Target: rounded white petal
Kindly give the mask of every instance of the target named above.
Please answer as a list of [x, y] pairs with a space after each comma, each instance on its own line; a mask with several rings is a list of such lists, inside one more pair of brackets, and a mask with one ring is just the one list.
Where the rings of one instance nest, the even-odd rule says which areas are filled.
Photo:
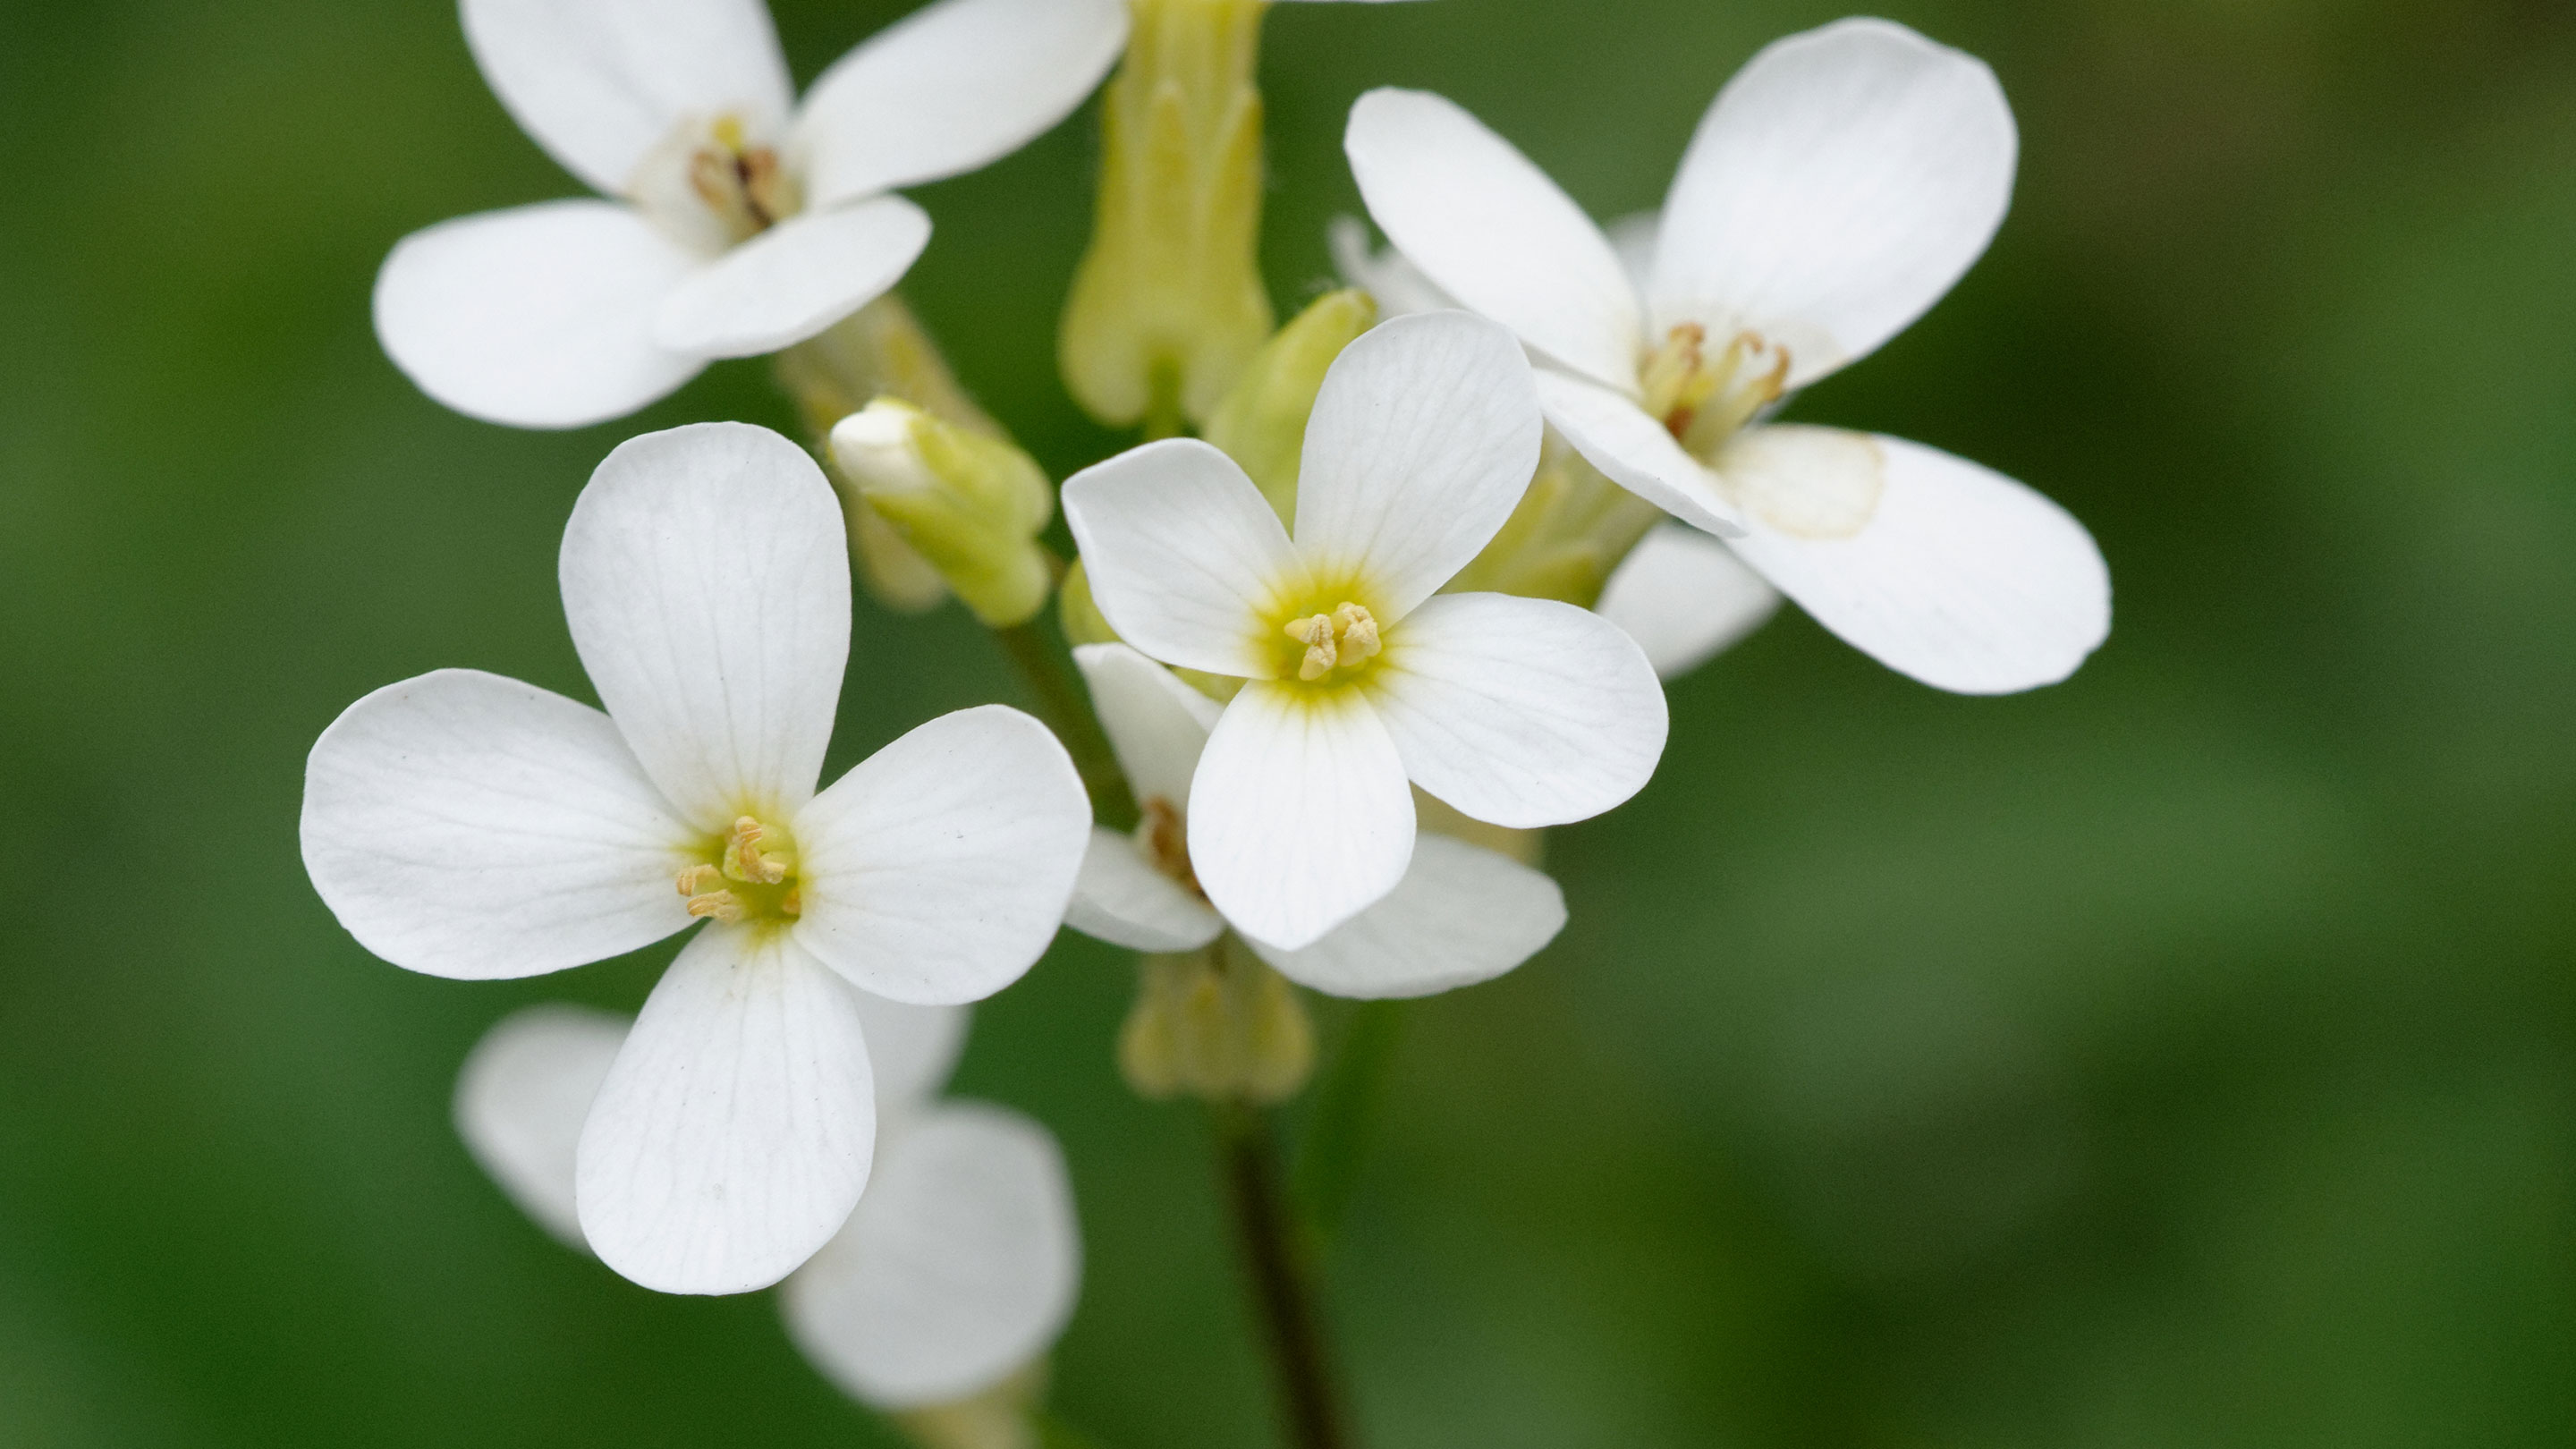
[[1063, 487], [1064, 514], [1084, 559], [1095, 602], [1120, 637], [1165, 663], [1243, 678], [1273, 677], [1280, 657], [1269, 636], [1291, 593], [1304, 587], [1306, 571], [1277, 516], [1241, 468], [1217, 448], [1192, 438], [1146, 444], [1076, 474]]
[[859, 765], [813, 800], [794, 820], [802, 911], [793, 933], [805, 948], [863, 989], [900, 1001], [927, 1004], [971, 1002], [992, 995], [1023, 975], [1047, 948], [1062, 920], [1089, 837], [1090, 803], [1066, 752], [1042, 724], [1013, 708], [985, 706], [950, 714], [918, 727]]
[[1242, 934], [1290, 950], [1309, 945], [1383, 897], [1401, 880], [1416, 843], [1413, 804], [1396, 746], [1368, 700], [1355, 688], [1316, 689], [1292, 683], [1255, 681], [1229, 703], [1202, 757], [1188, 808], [1188, 847], [1197, 877], [1211, 904]]
[[1781, 596], [1724, 544], [1698, 530], [1670, 522], [1653, 528], [1611, 575], [1594, 611], [1636, 639], [1661, 678], [1669, 680], [1686, 675], [1766, 622], [1777, 609]]
[[1547, 357], [1616, 388], [1634, 389], [1643, 344], [1638, 299], [1609, 243], [1585, 213], [1519, 151], [1455, 103], [1429, 92], [1382, 88], [1360, 97], [1349, 118], [1344, 145], [1359, 188], [1377, 226], [1432, 282], [1465, 305], [1503, 323]]
[[1461, 304], [1444, 292], [1393, 246], [1373, 251], [1367, 225], [1354, 216], [1336, 216], [1328, 230], [1328, 246], [1343, 285], [1367, 290], [1377, 302], [1381, 316], [1389, 318], [1457, 307]]
[[1308, 423], [1300, 468], [1293, 537], [1299, 553], [1317, 575], [1364, 580], [1382, 623], [1393, 623], [1442, 586], [1482, 550], [1515, 509], [1537, 469], [1544, 427], [1526, 356], [1505, 327], [1467, 312], [1444, 311], [1392, 319], [1349, 344], [1329, 367]]
[[656, 314], [652, 332], [658, 345], [707, 358], [765, 355], [817, 335], [894, 287], [925, 247], [931, 232], [931, 221], [918, 207], [901, 197], [882, 197], [835, 209], [807, 212], [786, 220], [735, 247], [670, 291]]
[[487, 81], [522, 128], [562, 165], [604, 194], [624, 193], [643, 157], [685, 120], [735, 116], [754, 137], [778, 134], [787, 119], [793, 89], [763, 0], [463, 0], [462, 11], [468, 44]]
[[946, 1082], [964, 1051], [972, 1009], [962, 1005], [911, 1005], [858, 990], [858, 1007], [867, 1042], [879, 1120], [889, 1124], [934, 1097]]
[[1065, 918], [1066, 925], [1106, 942], [1139, 951], [1160, 953], [1188, 951], [1209, 943], [1224, 929], [1224, 922], [1211, 907], [1146, 861], [1135, 838], [1095, 825]]
[[1641, 295], [1649, 295], [1661, 230], [1661, 214], [1658, 209], [1626, 214], [1613, 220], [1603, 229], [1625, 273]]
[[387, 686], [352, 705], [320, 737], [309, 756], [300, 829], [303, 858], [316, 889], [345, 928], [374, 954], [407, 969], [455, 979], [504, 979], [542, 974], [636, 950], [690, 924], [675, 879], [688, 862], [689, 828], [668, 808], [605, 714], [532, 686], [477, 671], [450, 670]]
[[1092, 706], [1139, 804], [1162, 799], [1176, 811], [1185, 809], [1198, 760], [1222, 706], [1124, 643], [1079, 646], [1072, 652], [1089, 688]]
[[1251, 949], [1290, 980], [1327, 994], [1362, 1000], [1421, 997], [1493, 979], [1521, 965], [1554, 938], [1568, 919], [1562, 893], [1552, 878], [1493, 852], [1431, 832], [1418, 836], [1410, 867], [1394, 892], [1303, 951], [1284, 951], [1250, 940]]
[[598, 1094], [577, 1148], [576, 1200], [582, 1233], [604, 1262], [634, 1282], [667, 1293], [725, 1294], [769, 1287], [809, 1258], [842, 1227], [867, 1184], [876, 1128], [871, 1071], [857, 994], [781, 931], [713, 924], [688, 943], [652, 992]]
[[1789, 350], [1788, 387], [1801, 387], [1874, 350], [1930, 308], [1983, 253], [2008, 209], [2017, 159], [2016, 127], [2000, 86], [1984, 63], [1884, 19], [1849, 19], [1772, 44], [1731, 80], [1702, 121], [1667, 199], [1652, 295], [1657, 326], [1698, 321], [1719, 339], [1749, 330]]
[[396, 245], [379, 272], [372, 298], [379, 343], [396, 366], [429, 396], [451, 409], [485, 421], [531, 428], [574, 428], [625, 415], [673, 391], [703, 368], [703, 358], [665, 349], [653, 338], [653, 319], [664, 298], [702, 263], [621, 203], [567, 200], [460, 218], [416, 232]]
[[887, 1145], [875, 1178], [845, 1229], [784, 1287], [781, 1304], [791, 1336], [808, 1358], [846, 1393], [880, 1410], [898, 1411], [955, 1402], [985, 1390], [1046, 1352], [1071, 1318], [1079, 1287], [1081, 1246], [1070, 1181], [1059, 1150], [1046, 1130], [1016, 1113], [978, 1103], [944, 1103]]
[[1687, 523], [1720, 536], [1736, 536], [1744, 530], [1734, 505], [1720, 494], [1707, 468], [1686, 452], [1663, 425], [1627, 396], [1544, 366], [1534, 371], [1534, 380], [1547, 421], [1596, 468], [1615, 483]]
[[1386, 655], [1369, 681], [1370, 695], [1412, 781], [1473, 820], [1522, 829], [1567, 823], [1599, 814], [1627, 800], [1649, 780], [1666, 742], [1668, 723], [1664, 693], [1646, 657], [1630, 637], [1599, 616], [1559, 602], [1480, 593], [1442, 596], [1427, 603], [1389, 637]]
[[980, 168], [1019, 149], [1060, 122], [1084, 100], [1123, 52], [1129, 27], [1124, 0], [938, 0], [873, 36], [835, 62], [809, 89], [796, 123], [792, 149], [810, 205], [826, 206]]
[[836, 710], [851, 628], [849, 566], [839, 503], [810, 454], [771, 431], [749, 425], [711, 422], [638, 437], [620, 446], [599, 466], [573, 509], [560, 556], [562, 592], [574, 642], [600, 697], [649, 775], [692, 826], [714, 835], [745, 813], [774, 822], [812, 795]]
[[[1739, 556], [1830, 630], [1893, 669], [1938, 688], [1971, 695], [2015, 692], [2064, 680], [2108, 636], [2111, 582], [2099, 551], [2083, 526], [2054, 503], [2020, 483], [1947, 453], [1903, 440], [1820, 428], [1777, 426], [1746, 433], [1719, 460], [1738, 495], [1762, 501], [1744, 513], [1753, 532], [1732, 544]], [[1855, 499], [1875, 504], [1863, 516], [1852, 506]], [[1824, 506], [1801, 506], [1810, 497], [1828, 500]]]
[[453, 1107], [454, 1122], [471, 1155], [520, 1209], [566, 1245], [587, 1251], [575, 1207], [576, 1151], [590, 1109], [632, 1024], [628, 1018], [579, 1006], [547, 1003], [518, 1010], [486, 1032], [469, 1054], [459, 1075]]

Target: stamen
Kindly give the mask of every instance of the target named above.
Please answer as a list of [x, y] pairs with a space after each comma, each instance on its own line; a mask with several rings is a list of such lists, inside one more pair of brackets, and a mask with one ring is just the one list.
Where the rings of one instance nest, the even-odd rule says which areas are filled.
[[1688, 426], [1689, 419], [1716, 389], [1719, 378], [1705, 365], [1706, 330], [1697, 323], [1683, 323], [1672, 328], [1663, 343], [1642, 368], [1640, 380], [1649, 414], [1666, 420], [1677, 436]]
[[1355, 668], [1381, 653], [1383, 646], [1379, 628], [1372, 614], [1363, 606], [1345, 600], [1331, 614], [1318, 614], [1293, 620], [1284, 627], [1288, 637], [1307, 646], [1298, 671], [1299, 680], [1311, 683], [1321, 680], [1338, 668]]
[[744, 908], [740, 900], [730, 891], [719, 890], [693, 896], [688, 901], [686, 907], [689, 916], [701, 918], [710, 918], [727, 923], [739, 922], [744, 917]]
[[677, 874], [677, 891], [681, 896], [693, 898], [720, 889], [722, 885], [722, 873], [715, 865], [697, 864], [684, 869]]
[[1714, 360], [1708, 356], [1706, 329], [1698, 323], [1682, 323], [1672, 328], [1659, 348], [1640, 367], [1640, 381], [1645, 406], [1687, 450], [1705, 461], [1764, 409], [1784, 396], [1791, 360], [1787, 350], [1752, 332], [1738, 332]]
[[1340, 651], [1344, 668], [1354, 666], [1382, 653], [1382, 646], [1378, 625], [1367, 609], [1353, 603], [1345, 602], [1338, 607], [1332, 617], [1340, 636]]
[[754, 817], [741, 816], [737, 820], [726, 838], [721, 874], [734, 880], [762, 884], [777, 884], [785, 880], [790, 871], [792, 859], [785, 854], [765, 855], [758, 846], [767, 831]]
[[1321, 679], [1335, 667], [1338, 655], [1334, 639], [1334, 622], [1332, 616], [1320, 614], [1288, 623], [1285, 630], [1288, 636], [1308, 646], [1299, 670], [1299, 677], [1302, 681], [1311, 682]]
[[1188, 853], [1184, 815], [1167, 798], [1157, 796], [1147, 800], [1142, 807], [1143, 822], [1138, 835], [1149, 862], [1160, 872], [1204, 899]]

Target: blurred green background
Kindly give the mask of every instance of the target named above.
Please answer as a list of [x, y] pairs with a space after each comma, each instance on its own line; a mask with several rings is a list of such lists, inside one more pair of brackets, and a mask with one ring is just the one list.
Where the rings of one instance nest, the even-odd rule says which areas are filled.
[[[1991, 255], [1928, 321], [1799, 402], [1800, 416], [1919, 437], [2031, 480], [2089, 523], [2113, 566], [2113, 640], [2070, 685], [2006, 701], [1948, 698], [1887, 673], [1792, 613], [1675, 690], [1672, 750], [1639, 802], [1553, 840], [1575, 921], [1556, 948], [1505, 981], [1411, 1009], [1330, 1268], [1366, 1436], [1376, 1446], [2565, 1446], [2576, 1437], [2576, 12], [2555, 0], [1961, 0], [1890, 11], [1997, 66], [2024, 128], [2018, 205]], [[441, 665], [479, 665], [587, 698], [552, 583], [561, 522], [593, 463], [630, 433], [706, 417], [791, 423], [759, 364], [726, 364], [645, 417], [570, 436], [510, 432], [443, 413], [382, 359], [367, 321], [372, 272], [397, 237], [445, 216], [574, 192], [477, 79], [446, 0], [0, 3], [0, 474], [0, 864], [15, 901], [0, 978], [0, 1444], [89, 1446], [878, 1444], [893, 1442], [793, 1356], [770, 1301], [657, 1298], [544, 1240], [472, 1168], [447, 1124], [453, 1069], [489, 1022], [539, 998], [636, 1005], [668, 951], [516, 986], [432, 981], [372, 960], [339, 930], [302, 878], [294, 834], [304, 750], [338, 710], [372, 687]], [[1348, 101], [1378, 82], [1437, 87], [1489, 118], [1603, 216], [1652, 204], [1715, 87], [1764, 41], [1840, 13], [1802, 0], [1447, 0], [1414, 6], [1280, 6], [1264, 60], [1275, 130], [1267, 265], [1283, 305], [1323, 284], [1325, 220], [1357, 205], [1337, 144]], [[1109, 1059], [1131, 980], [1120, 954], [1074, 938], [984, 1009], [958, 1088], [1033, 1111], [1066, 1141], [1085, 1218], [1090, 1271], [1056, 1401], [1115, 1449], [1265, 1444], [1269, 1410], [1193, 1113], [1127, 1097]], [[1083, 235], [1097, 120], [1089, 111], [1017, 158], [921, 194], [941, 232], [907, 289], [974, 389], [1059, 472], [1108, 449], [1054, 382], [1051, 327]], [[862, 616], [834, 770], [931, 713], [1014, 693], [991, 648], [956, 610], [918, 623]], [[777, 17], [800, 79], [909, 6], [904, 0], [784, 0]]]

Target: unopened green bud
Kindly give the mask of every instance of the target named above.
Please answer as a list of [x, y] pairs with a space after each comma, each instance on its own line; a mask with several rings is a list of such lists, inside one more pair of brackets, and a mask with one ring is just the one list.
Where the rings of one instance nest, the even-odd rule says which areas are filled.
[[1187, 1094], [1214, 1101], [1278, 1102], [1294, 1095], [1308, 1080], [1314, 1064], [1314, 1031], [1304, 1006], [1289, 983], [1229, 933], [1210, 946], [1188, 954], [1147, 956], [1142, 963], [1139, 995], [1120, 1034], [1119, 1059], [1123, 1075], [1138, 1094], [1155, 1099]]
[[1562, 601], [1589, 609], [1596, 603], [1609, 577], [1662, 515], [1658, 509], [1609, 480], [1551, 430], [1547, 435], [1539, 468], [1516, 510], [1482, 552], [1444, 588], [1444, 592], [1494, 592]]
[[1346, 289], [1320, 297], [1264, 344], [1205, 425], [1204, 438], [1233, 457], [1260, 488], [1284, 523], [1293, 524], [1297, 482], [1306, 428], [1325, 375], [1342, 350], [1378, 321], [1378, 305], [1366, 291]]
[[955, 427], [906, 402], [881, 397], [833, 427], [830, 446], [835, 465], [858, 489], [863, 501], [935, 569], [948, 588], [988, 626], [1005, 629], [1025, 622], [1043, 610], [1054, 584], [1049, 556], [1035, 538], [1052, 514], [1053, 492], [1046, 475], [1029, 456], [1008, 442]]
[[1208, 418], [1272, 328], [1274, 316], [1256, 261], [1263, 183], [1262, 102], [1254, 77], [1265, 0], [1136, 0], [1128, 54], [1105, 94], [1103, 159], [1093, 240], [1077, 272], [1059, 340], [1059, 363], [1071, 393], [1088, 412], [1112, 426], [1144, 425], [1159, 437]]

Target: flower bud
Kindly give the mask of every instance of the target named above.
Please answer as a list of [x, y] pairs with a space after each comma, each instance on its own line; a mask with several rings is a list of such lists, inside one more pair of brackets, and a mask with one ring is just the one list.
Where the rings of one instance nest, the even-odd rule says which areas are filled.
[[1054, 583], [1048, 555], [1035, 537], [1052, 515], [1053, 490], [1040, 467], [1013, 444], [940, 421], [918, 407], [889, 397], [877, 399], [831, 429], [831, 452], [836, 468], [856, 486], [862, 498], [984, 623], [997, 629], [1023, 624], [1044, 608]]
[[1143, 960], [1138, 997], [1121, 1032], [1118, 1057], [1125, 1080], [1142, 1096], [1159, 1099], [1184, 1093], [1213, 1101], [1278, 1102], [1296, 1094], [1308, 1080], [1314, 1064], [1314, 1033], [1306, 1009], [1289, 983], [1229, 933], [1207, 948], [1184, 955], [1153, 955]]
[[1228, 453], [1260, 488], [1284, 523], [1293, 524], [1297, 481], [1306, 428], [1326, 372], [1343, 349], [1378, 321], [1378, 305], [1366, 291], [1347, 289], [1321, 296], [1265, 344], [1206, 422], [1204, 439]]
[[1497, 592], [1593, 607], [1612, 573], [1662, 515], [1658, 509], [1607, 479], [1552, 430], [1547, 434], [1539, 468], [1516, 510], [1482, 552], [1444, 588], [1445, 592]]
[[1168, 436], [1209, 417], [1273, 326], [1274, 316], [1256, 262], [1263, 174], [1262, 101], [1253, 77], [1265, 0], [1133, 0], [1134, 22], [1125, 61], [1105, 93], [1103, 158], [1093, 240], [1077, 272], [1059, 339], [1059, 366], [1076, 401], [1102, 422]]

